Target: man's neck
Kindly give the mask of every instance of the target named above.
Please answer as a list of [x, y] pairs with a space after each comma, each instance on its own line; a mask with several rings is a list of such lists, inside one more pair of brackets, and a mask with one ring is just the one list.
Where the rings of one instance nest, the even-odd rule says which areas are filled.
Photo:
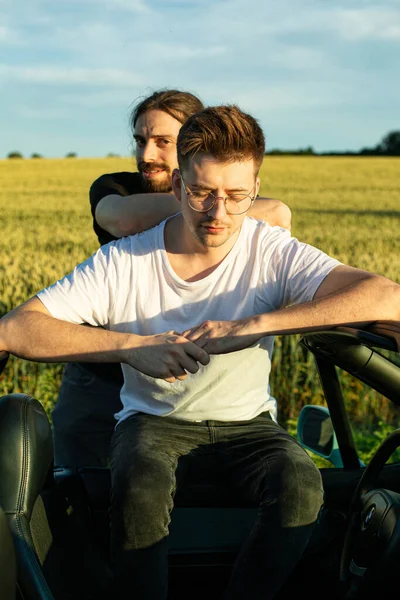
[[181, 214], [167, 221], [165, 228], [164, 235], [165, 247], [170, 264], [175, 273], [182, 279], [189, 282], [197, 281], [203, 279], [209, 275], [222, 263], [233, 247], [239, 235], [240, 230], [235, 233], [227, 242], [220, 246], [216, 247], [205, 246], [195, 239], [185, 224]]

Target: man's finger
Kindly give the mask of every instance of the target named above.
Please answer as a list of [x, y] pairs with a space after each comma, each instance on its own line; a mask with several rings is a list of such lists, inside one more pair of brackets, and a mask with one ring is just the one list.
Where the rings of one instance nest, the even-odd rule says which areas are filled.
[[187, 377], [187, 373], [185, 369], [182, 365], [183, 364], [179, 364], [171, 367], [170, 370], [171, 375], [175, 377], [176, 379], [183, 380]]
[[203, 348], [208, 354], [206, 347], [208, 340], [208, 338], [204, 337], [200, 337], [199, 339], [195, 340], [190, 340], [194, 342], [198, 347]]
[[194, 374], [198, 372], [200, 367], [199, 365], [199, 361], [194, 360], [192, 357], [186, 354], [180, 361], [180, 364], [187, 374], [188, 373]]
[[199, 325], [194, 327], [193, 327], [184, 331], [182, 335], [188, 339], [192, 340], [196, 340], [199, 337], [204, 334], [204, 329], [203, 325]]
[[209, 363], [210, 359], [209, 355], [198, 345], [192, 342], [190, 342], [185, 349], [187, 355], [191, 356], [193, 358], [197, 361], [204, 365], [206, 365]]
[[177, 378], [176, 379], [183, 381], [184, 380], [187, 378], [187, 374], [184, 375], [175, 377]]

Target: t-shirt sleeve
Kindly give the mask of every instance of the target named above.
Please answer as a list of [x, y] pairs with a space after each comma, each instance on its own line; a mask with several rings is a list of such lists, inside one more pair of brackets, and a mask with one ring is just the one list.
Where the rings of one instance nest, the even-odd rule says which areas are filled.
[[102, 228], [97, 222], [95, 216], [96, 208], [99, 202], [105, 197], [112, 194], [115, 194], [123, 196], [129, 195], [129, 191], [119, 182], [115, 178], [112, 174], [106, 174], [101, 176], [92, 183], [89, 192], [89, 198], [93, 220], [93, 228], [101, 244], [107, 242], [117, 239], [117, 238]]
[[76, 324], [88, 324], [94, 326], [99, 326], [107, 328], [110, 322], [110, 314], [113, 308], [117, 277], [114, 259], [116, 251], [113, 242], [102, 247], [84, 262], [75, 267], [73, 271], [37, 294], [38, 297], [53, 317]]
[[129, 195], [128, 191], [125, 187], [115, 180], [112, 174], [106, 174], [101, 176], [92, 183], [89, 192], [89, 197], [93, 219], [95, 216], [95, 211], [97, 206], [101, 199], [111, 194], [115, 194], [123, 196]]
[[312, 301], [319, 286], [332, 269], [342, 264], [339, 260], [331, 257], [321, 250], [311, 245], [304, 243], [293, 237], [287, 232], [278, 237], [275, 241], [274, 251], [270, 253], [264, 265], [263, 282], [263, 297], [272, 310], [306, 302]]

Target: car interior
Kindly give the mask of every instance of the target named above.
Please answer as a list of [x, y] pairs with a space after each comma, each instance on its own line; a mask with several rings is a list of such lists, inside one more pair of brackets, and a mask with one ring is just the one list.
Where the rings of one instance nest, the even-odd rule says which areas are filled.
[[[400, 366], [386, 356], [385, 351], [398, 353], [400, 346], [400, 324], [381, 323], [367, 329], [343, 327], [304, 335], [300, 343], [314, 356], [328, 406], [305, 405], [300, 412], [297, 430], [298, 441], [309, 451], [326, 460], [329, 466], [321, 468], [326, 498], [320, 521], [314, 531], [305, 555], [280, 595], [278, 600], [284, 600], [304, 591], [308, 598], [375, 598], [377, 592], [383, 599], [400, 571], [400, 463], [385, 464], [400, 444], [400, 429], [394, 431], [383, 442], [367, 467], [359, 460], [337, 372], [338, 367], [349, 372], [400, 407]], [[108, 560], [110, 475], [108, 468], [82, 468], [75, 470], [54, 465], [51, 423], [39, 400], [26, 394], [12, 393], [0, 398], [0, 587], [2, 600], [111, 600], [113, 587], [112, 571]], [[185, 481], [177, 493], [172, 514], [169, 539], [170, 598], [220, 598], [236, 556], [257, 515], [257, 509], [231, 493], [225, 482], [213, 472], [213, 463], [205, 456], [194, 458], [185, 473]]]

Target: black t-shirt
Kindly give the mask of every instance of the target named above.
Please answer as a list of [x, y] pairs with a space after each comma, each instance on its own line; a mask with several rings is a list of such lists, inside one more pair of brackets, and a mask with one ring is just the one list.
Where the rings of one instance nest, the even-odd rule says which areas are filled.
[[145, 192], [140, 174], [137, 172], [133, 173], [129, 172], [117, 172], [119, 173], [104, 174], [94, 181], [90, 189], [89, 196], [93, 221], [93, 228], [98, 238], [100, 246], [114, 240], [118, 239], [108, 232], [99, 226], [95, 218], [95, 211], [97, 206], [101, 199], [108, 195], [113, 194], [124, 196], [143, 193]]
[[[93, 182], [90, 188], [89, 196], [93, 221], [93, 228], [98, 238], [100, 245], [106, 244], [114, 240], [119, 239], [114, 236], [99, 226], [95, 218], [95, 210], [101, 199], [110, 194], [117, 194], [123, 196], [142, 193], [144, 192], [141, 178], [139, 173], [119, 172], [120, 173], [105, 174], [101, 176]], [[122, 385], [123, 381], [123, 377], [120, 364], [116, 363], [80, 363], [84, 368], [102, 378]]]

